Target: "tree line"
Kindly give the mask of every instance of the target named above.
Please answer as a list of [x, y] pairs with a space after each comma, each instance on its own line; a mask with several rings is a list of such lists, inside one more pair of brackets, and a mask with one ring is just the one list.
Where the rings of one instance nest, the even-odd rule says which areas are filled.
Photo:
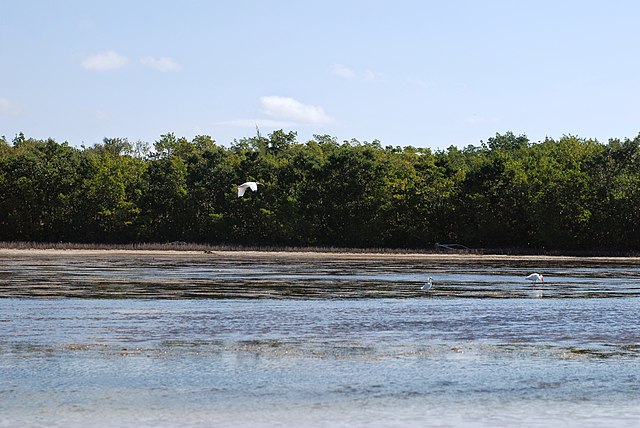
[[[640, 135], [633, 139], [611, 139], [606, 143], [570, 136], [532, 143], [525, 135], [498, 134], [477, 145], [434, 151], [426, 148], [382, 146], [380, 142], [338, 141], [333, 137], [321, 134], [306, 142], [298, 143], [296, 133], [281, 131], [236, 140], [228, 147], [221, 146], [208, 136], [197, 136], [191, 140], [168, 133], [152, 144], [129, 141], [125, 138], [108, 138], [91, 147], [76, 147], [50, 139], [38, 140], [19, 134], [11, 141], [0, 137], [0, 241], [119, 243], [182, 241], [213, 244], [431, 248], [436, 243], [460, 243], [472, 248], [513, 248], [543, 250], [599, 250], [632, 251], [640, 249]], [[264, 184], [258, 190], [237, 198], [237, 185], [250, 180]]]

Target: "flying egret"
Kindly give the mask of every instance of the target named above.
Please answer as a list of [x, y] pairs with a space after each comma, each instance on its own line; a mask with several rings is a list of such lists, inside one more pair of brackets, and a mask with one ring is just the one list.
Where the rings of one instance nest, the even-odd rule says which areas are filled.
[[238, 197], [242, 197], [247, 189], [250, 189], [255, 192], [258, 188], [257, 186], [262, 183], [255, 182], [249, 181], [251, 182], [246, 182], [238, 186]]
[[421, 290], [425, 291], [429, 291], [432, 287], [433, 283], [433, 278], [431, 277], [429, 277], [427, 283], [424, 284], [421, 288]]
[[535, 284], [539, 281], [543, 283], [544, 283], [544, 276], [538, 273], [532, 273], [526, 277], [526, 280], [530, 281], [534, 284]]

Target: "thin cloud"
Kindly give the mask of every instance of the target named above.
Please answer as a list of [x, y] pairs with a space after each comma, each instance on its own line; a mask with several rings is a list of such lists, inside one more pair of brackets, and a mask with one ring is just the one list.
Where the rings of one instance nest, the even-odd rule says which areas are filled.
[[370, 70], [366, 70], [364, 73], [364, 79], [368, 82], [378, 82], [384, 80], [384, 75]]
[[473, 116], [468, 116], [465, 120], [466, 123], [472, 125], [481, 124], [485, 121], [484, 120], [482, 117], [475, 115], [471, 115]]
[[465, 118], [465, 123], [469, 125], [484, 125], [496, 123], [498, 122], [495, 118], [477, 115], [475, 114], [469, 116]]
[[413, 78], [411, 77], [406, 79], [406, 83], [410, 85], [415, 86], [422, 88], [427, 88], [431, 86], [429, 83], [423, 80], [418, 78]]
[[178, 63], [174, 62], [172, 58], [166, 57], [157, 58], [151, 57], [145, 57], [139, 61], [144, 65], [162, 72], [167, 72], [178, 71], [182, 68]]
[[94, 117], [99, 121], [107, 121], [111, 119], [111, 114], [105, 111], [101, 110], [94, 112]]
[[342, 78], [352, 80], [359, 80], [368, 82], [372, 83], [375, 82], [379, 82], [385, 80], [385, 76], [381, 73], [376, 72], [369, 69], [359, 72], [341, 64], [334, 64], [331, 68], [332, 74], [333, 74]]
[[332, 73], [343, 78], [351, 79], [355, 77], [356, 77], [356, 72], [349, 68], [343, 65], [339, 64], [334, 64], [332, 67]]
[[279, 128], [292, 127], [296, 125], [296, 124], [292, 122], [272, 120], [270, 119], [239, 119], [233, 120], [219, 122], [219, 124], [240, 127], [249, 128], [253, 128], [257, 126], [267, 128]]
[[8, 99], [3, 97], [0, 97], [0, 114], [11, 115], [16, 115], [20, 114], [21, 110], [21, 108]]
[[87, 70], [96, 71], [109, 71], [125, 67], [129, 62], [128, 58], [113, 51], [108, 51], [100, 53], [94, 54], [87, 57], [82, 61], [82, 67]]
[[262, 110], [265, 114], [278, 121], [290, 121], [301, 124], [325, 124], [332, 121], [331, 117], [326, 114], [321, 106], [317, 106], [304, 104], [292, 98], [276, 96], [265, 96], [260, 98]]
[[93, 20], [87, 19], [79, 19], [76, 24], [79, 29], [82, 30], [93, 30], [97, 28], [96, 24]]

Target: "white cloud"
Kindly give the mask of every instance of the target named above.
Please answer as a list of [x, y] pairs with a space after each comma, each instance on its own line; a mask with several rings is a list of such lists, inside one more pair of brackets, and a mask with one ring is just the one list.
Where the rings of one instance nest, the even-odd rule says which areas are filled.
[[321, 106], [306, 105], [292, 98], [276, 96], [265, 96], [260, 98], [263, 113], [279, 121], [291, 121], [300, 124], [325, 124], [332, 121], [331, 117], [326, 114]]
[[273, 128], [289, 128], [304, 125], [315, 125], [324, 124], [332, 122], [332, 118], [326, 114], [321, 106], [305, 105], [292, 98], [276, 96], [265, 96], [260, 98], [261, 108], [261, 112], [270, 117], [267, 118], [250, 118], [230, 120], [218, 122], [218, 124], [223, 125], [252, 128], [256, 127]]
[[335, 75], [345, 78], [350, 79], [355, 77], [356, 76], [356, 72], [351, 69], [340, 64], [334, 64], [332, 67], [332, 73]]
[[0, 97], [0, 114], [13, 115], [17, 115], [21, 112], [21, 108], [8, 99], [3, 97]]
[[99, 53], [86, 57], [82, 62], [82, 67], [88, 70], [97, 71], [108, 71], [117, 69], [126, 66], [129, 62], [128, 58], [113, 51], [108, 51], [106, 52]]
[[145, 57], [139, 61], [144, 65], [156, 69], [156, 70], [166, 72], [177, 71], [181, 69], [181, 66], [168, 57], [155, 58], [153, 57]]

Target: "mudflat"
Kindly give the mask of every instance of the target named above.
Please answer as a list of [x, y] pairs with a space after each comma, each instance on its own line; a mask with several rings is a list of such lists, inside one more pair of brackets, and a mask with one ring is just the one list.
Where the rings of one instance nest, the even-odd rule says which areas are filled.
[[582, 256], [540, 255], [516, 255], [457, 253], [387, 252], [365, 251], [360, 252], [338, 251], [318, 251], [312, 250], [304, 251], [240, 250], [212, 250], [208, 251], [186, 250], [108, 249], [28, 249], [0, 248], [0, 257], [7, 256], [62, 257], [66, 256], [77, 257], [98, 257], [102, 258], [126, 256], [177, 257], [232, 259], [255, 259], [336, 260], [408, 260], [475, 262], [489, 261], [494, 262], [502, 260], [511, 262], [520, 260], [525, 261], [588, 261], [609, 263], [618, 262], [626, 264], [635, 263], [640, 263], [640, 257]]

